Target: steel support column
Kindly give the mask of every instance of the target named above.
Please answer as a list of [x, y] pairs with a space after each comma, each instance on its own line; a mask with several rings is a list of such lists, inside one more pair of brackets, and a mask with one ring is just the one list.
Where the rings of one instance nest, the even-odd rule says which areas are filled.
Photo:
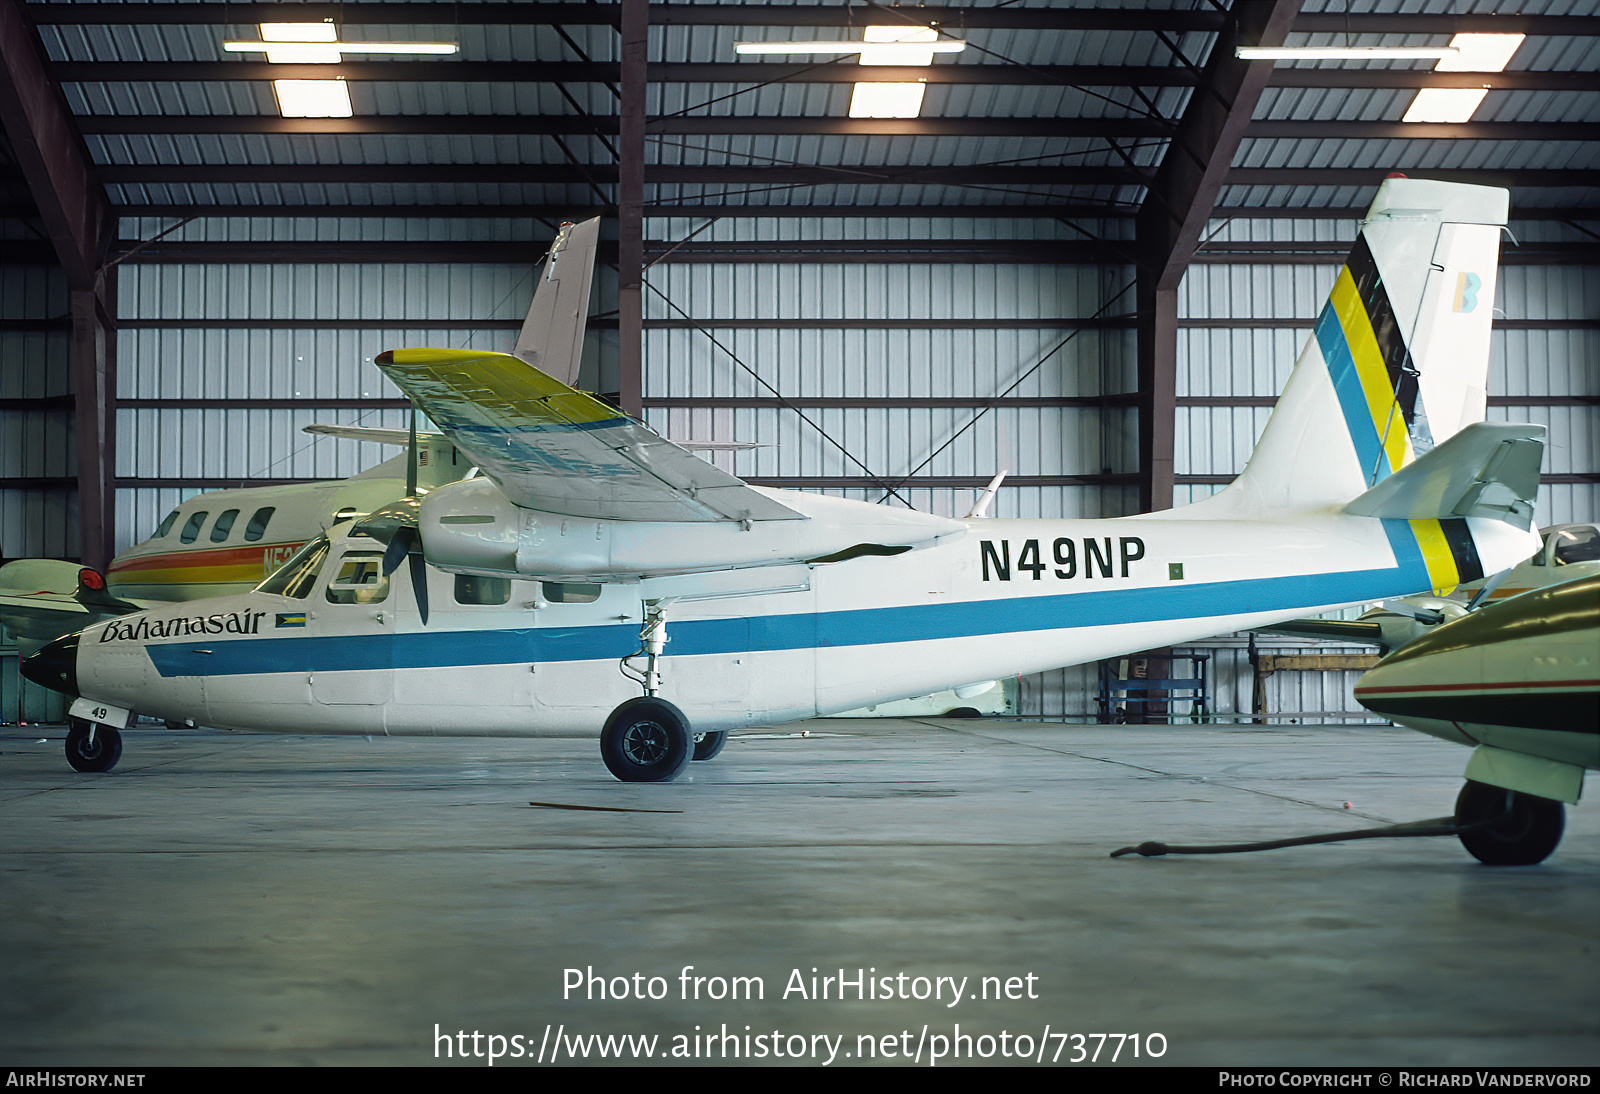
[[112, 466], [114, 458], [115, 326], [107, 301], [112, 297], [106, 279], [96, 287], [70, 291], [71, 343], [70, 354], [75, 405], [74, 430], [78, 483], [80, 563], [104, 571], [113, 556], [114, 500]]
[[649, 0], [623, 0], [621, 7], [621, 62], [617, 196], [619, 241], [618, 264], [619, 395], [623, 411], [635, 417], [642, 417], [643, 226], [647, 59]]
[[1194, 92], [1137, 217], [1137, 238], [1140, 256], [1138, 273], [1141, 506], [1143, 512], [1169, 508], [1173, 505], [1176, 385], [1176, 291], [1223, 185], [1257, 103], [1270, 78], [1272, 63], [1239, 61], [1234, 54], [1237, 45], [1281, 45], [1298, 13], [1299, 0], [1236, 0], [1227, 23], [1214, 42], [1201, 84]]

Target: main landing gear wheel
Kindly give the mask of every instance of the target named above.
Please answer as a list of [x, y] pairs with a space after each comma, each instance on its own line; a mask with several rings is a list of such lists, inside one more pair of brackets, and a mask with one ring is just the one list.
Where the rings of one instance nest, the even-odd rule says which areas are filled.
[[707, 761], [718, 755], [725, 745], [728, 737], [727, 730], [694, 734], [694, 747], [692, 759], [696, 761]]
[[1460, 834], [1461, 843], [1477, 860], [1490, 865], [1531, 865], [1543, 861], [1557, 846], [1564, 831], [1564, 809], [1560, 802], [1469, 780], [1458, 795], [1455, 817], [1458, 825], [1464, 826], [1481, 822], [1491, 822]]
[[608, 718], [601, 735], [601, 754], [604, 762], [613, 775], [623, 782], [665, 782], [674, 780], [688, 762], [696, 747], [686, 717], [671, 702], [651, 697], [640, 697], [621, 704]]
[[69, 720], [69, 730], [65, 746], [66, 757], [71, 767], [80, 772], [106, 772], [111, 770], [120, 759], [122, 744], [119, 731], [103, 724], [94, 726], [93, 741], [90, 740], [91, 723], [75, 718]]

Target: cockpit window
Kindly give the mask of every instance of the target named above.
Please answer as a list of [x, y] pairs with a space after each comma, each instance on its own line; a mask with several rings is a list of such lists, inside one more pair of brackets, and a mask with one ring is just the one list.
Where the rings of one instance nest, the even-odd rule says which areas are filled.
[[314, 586], [323, 564], [330, 551], [330, 544], [326, 536], [320, 536], [301, 547], [286, 563], [258, 586], [257, 591], [301, 599], [306, 598]]
[[456, 575], [454, 585], [454, 595], [457, 603], [465, 605], [501, 605], [509, 602], [511, 587], [510, 579], [468, 575]]
[[330, 580], [325, 594], [328, 601], [335, 604], [370, 604], [382, 602], [386, 598], [389, 587], [388, 577], [382, 573], [383, 554], [376, 552], [350, 552], [341, 557], [337, 573]]
[[232, 528], [239, 514], [239, 510], [233, 509], [222, 512], [219, 516], [212, 529], [209, 537], [212, 542], [223, 542], [229, 537]]
[[1600, 561], [1600, 530], [1591, 527], [1585, 528], [1562, 529], [1552, 536], [1555, 542], [1554, 559], [1556, 565], [1566, 565], [1583, 562]]
[[256, 511], [248, 523], [244, 535], [244, 540], [252, 542], [257, 541], [261, 539], [271, 518], [275, 511], [275, 507], [264, 507]]
[[158, 527], [152, 538], [158, 538], [166, 536], [170, 531], [176, 521], [180, 510], [174, 509], [167, 515]]
[[197, 539], [202, 526], [209, 515], [209, 511], [195, 511], [185, 524], [180, 535], [180, 541], [185, 544], [192, 543]]

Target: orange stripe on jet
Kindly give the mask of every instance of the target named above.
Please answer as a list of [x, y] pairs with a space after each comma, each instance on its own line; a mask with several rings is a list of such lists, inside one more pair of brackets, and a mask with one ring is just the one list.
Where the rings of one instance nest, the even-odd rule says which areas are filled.
[[287, 548], [285, 556], [300, 547], [301, 543], [280, 543], [228, 548], [167, 552], [136, 558], [113, 564], [108, 571], [108, 576], [153, 570], [180, 570], [189, 571], [204, 567], [239, 566], [259, 567], [264, 565], [268, 552], [282, 552]]

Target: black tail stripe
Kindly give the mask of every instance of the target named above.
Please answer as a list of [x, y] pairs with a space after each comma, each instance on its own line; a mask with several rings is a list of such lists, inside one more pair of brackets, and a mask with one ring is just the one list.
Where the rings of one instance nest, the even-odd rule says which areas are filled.
[[1476, 547], [1464, 518], [1440, 519], [1440, 527], [1449, 546], [1461, 583], [1475, 581], [1485, 576]]
[[1357, 238], [1347, 264], [1372, 327], [1390, 382], [1408, 429], [1413, 425], [1418, 397], [1417, 373], [1365, 237], [1361, 235]]

